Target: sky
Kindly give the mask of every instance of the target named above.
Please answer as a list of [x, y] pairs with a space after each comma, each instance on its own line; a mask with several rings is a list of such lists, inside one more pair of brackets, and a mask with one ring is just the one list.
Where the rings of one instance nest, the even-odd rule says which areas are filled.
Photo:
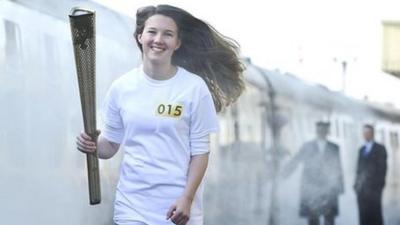
[[[263, 1], [248, 0], [244, 1], [210, 0], [167, 0], [163, 1], [155, 0], [95, 0], [100, 3], [130, 16], [134, 16], [137, 8], [148, 5], [169, 4], [183, 8], [199, 18], [208, 22], [225, 35], [233, 38], [240, 44], [243, 57], [250, 57], [253, 63], [268, 69], [277, 69], [283, 72], [289, 72], [311, 83], [320, 83], [335, 91], [343, 91], [343, 83], [345, 83], [344, 93], [350, 96], [371, 101], [391, 104], [400, 107], [400, 99], [392, 97], [400, 88], [400, 80], [381, 71], [382, 20], [400, 20], [398, 12], [400, 1], [388, 0], [375, 0], [371, 1], [345, 0], [326, 1], [316, 0], [303, 0], [291, 1], [287, 0]], [[348, 64], [345, 76], [343, 76], [342, 65], [343, 60]]]

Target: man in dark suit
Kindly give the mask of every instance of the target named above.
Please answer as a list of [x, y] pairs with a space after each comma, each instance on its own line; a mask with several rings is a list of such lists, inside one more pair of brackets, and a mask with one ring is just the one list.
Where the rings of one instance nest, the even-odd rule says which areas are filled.
[[334, 143], [327, 140], [327, 136], [329, 133], [329, 128], [330, 124], [326, 122], [317, 122], [316, 127], [317, 135], [316, 139], [305, 143], [284, 170], [283, 175], [288, 176], [301, 162], [303, 165], [303, 170], [301, 182], [300, 210], [299, 215], [308, 219], [309, 225], [320, 225], [320, 217], [324, 217], [324, 225], [334, 225], [334, 220], [338, 213], [338, 196], [344, 192], [343, 175], [341, 163], [339, 147]]
[[359, 153], [356, 178], [354, 187], [357, 197], [359, 212], [360, 225], [383, 225], [382, 204], [381, 205], [382, 194], [385, 184], [385, 179], [387, 167], [387, 154], [384, 146], [375, 142], [374, 139], [374, 128], [370, 125], [365, 125], [363, 128], [363, 133], [366, 143], [360, 148]]

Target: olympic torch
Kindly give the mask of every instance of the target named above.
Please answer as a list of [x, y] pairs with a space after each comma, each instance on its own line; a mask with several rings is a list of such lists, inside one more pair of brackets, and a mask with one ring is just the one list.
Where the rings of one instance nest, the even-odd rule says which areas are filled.
[[[77, 7], [71, 9], [69, 17], [71, 29], [74, 53], [78, 80], [83, 119], [84, 127], [85, 132], [92, 138], [92, 140], [97, 142], [98, 133], [96, 127], [96, 101], [95, 80], [96, 66], [95, 68], [96, 54], [95, 21], [95, 12], [90, 10]], [[93, 153], [87, 153], [87, 165], [90, 205], [100, 204], [101, 198], [99, 168], [98, 155], [97, 150]]]

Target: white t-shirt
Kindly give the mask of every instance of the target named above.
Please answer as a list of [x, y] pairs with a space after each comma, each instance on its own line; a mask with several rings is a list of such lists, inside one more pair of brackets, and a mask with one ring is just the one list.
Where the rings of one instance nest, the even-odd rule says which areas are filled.
[[[166, 80], [154, 80], [144, 73], [143, 68], [139, 67], [122, 76], [113, 82], [104, 101], [102, 116], [105, 126], [101, 133], [107, 140], [121, 144], [124, 154], [120, 170], [120, 179], [117, 187], [114, 211], [114, 221], [118, 224], [128, 223], [134, 221], [142, 222], [151, 225], [168, 225], [173, 224], [170, 220], [166, 220], [166, 214], [169, 208], [182, 194], [186, 185], [188, 171], [191, 155], [203, 154], [208, 152], [210, 148], [194, 148], [196, 141], [208, 134], [219, 130], [218, 120], [212, 97], [206, 84], [202, 78], [180, 67], [174, 76]], [[203, 181], [197, 191], [192, 205], [190, 225], [203, 225], [202, 204]]]

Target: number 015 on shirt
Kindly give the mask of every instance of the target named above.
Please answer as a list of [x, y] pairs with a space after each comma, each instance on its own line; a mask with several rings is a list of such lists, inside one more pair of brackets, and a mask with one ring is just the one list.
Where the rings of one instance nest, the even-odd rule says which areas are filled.
[[162, 103], [158, 105], [156, 109], [156, 115], [161, 116], [165, 116], [170, 117], [177, 118], [181, 117], [182, 114], [184, 109], [183, 110], [183, 105], [179, 104], [164, 104]]

